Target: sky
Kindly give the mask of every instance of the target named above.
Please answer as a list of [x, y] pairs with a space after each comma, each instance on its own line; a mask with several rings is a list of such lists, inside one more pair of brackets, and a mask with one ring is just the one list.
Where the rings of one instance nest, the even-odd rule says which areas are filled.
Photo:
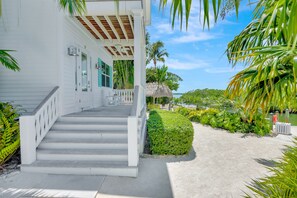
[[199, 1], [197, 0], [192, 1], [191, 15], [190, 16], [188, 29], [186, 32], [185, 28], [181, 31], [178, 22], [173, 30], [171, 26], [169, 6], [166, 10], [160, 12], [159, 8], [158, 1], [154, 0], [152, 2], [152, 12], [151, 25], [146, 28], [149, 33], [151, 42], [154, 42], [160, 40], [165, 43], [165, 47], [169, 55], [165, 63], [169, 68], [169, 70], [183, 78], [183, 79], [177, 92], [182, 93], [196, 89], [210, 88], [217, 89], [226, 89], [227, 86], [232, 76], [233, 76], [243, 68], [239, 66], [234, 68], [228, 62], [225, 52], [227, 45], [252, 19], [252, 8], [245, 2], [241, 4], [239, 17], [237, 19], [235, 12], [230, 13], [228, 17], [215, 24], [212, 22], [209, 31], [207, 28], [203, 30], [200, 14]]

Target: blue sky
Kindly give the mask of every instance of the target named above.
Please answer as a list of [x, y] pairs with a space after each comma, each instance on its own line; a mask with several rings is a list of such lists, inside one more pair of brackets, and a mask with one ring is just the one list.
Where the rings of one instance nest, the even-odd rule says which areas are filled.
[[188, 31], [180, 31], [179, 24], [176, 25], [175, 30], [172, 31], [169, 13], [169, 8], [163, 12], [158, 9], [158, 1], [153, 1], [152, 6], [152, 19], [151, 24], [147, 29], [151, 37], [151, 43], [159, 40], [163, 41], [169, 54], [165, 64], [168, 66], [170, 71], [177, 74], [182, 77], [184, 81], [180, 85], [178, 92], [184, 92], [195, 89], [211, 88], [220, 89], [224, 89], [226, 88], [231, 77], [239, 71], [240, 71], [241, 67], [232, 68], [232, 67], [228, 62], [224, 52], [226, 49], [228, 42], [232, 40], [252, 19], [252, 8], [245, 3], [241, 5], [239, 18], [237, 20], [235, 13], [231, 14], [226, 19], [215, 24], [212, 23], [210, 30], [207, 29], [203, 30], [202, 23], [200, 22], [199, 5], [198, 1], [193, 1]]

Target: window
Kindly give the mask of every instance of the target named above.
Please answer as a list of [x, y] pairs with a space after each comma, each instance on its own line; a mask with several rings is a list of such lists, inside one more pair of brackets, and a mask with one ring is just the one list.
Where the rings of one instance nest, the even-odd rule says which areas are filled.
[[101, 81], [102, 81], [101, 83], [102, 87], [111, 87], [110, 78], [111, 78], [110, 73], [111, 75], [111, 67], [106, 64], [103, 61], [101, 64], [102, 71], [101, 78], [102, 76]]

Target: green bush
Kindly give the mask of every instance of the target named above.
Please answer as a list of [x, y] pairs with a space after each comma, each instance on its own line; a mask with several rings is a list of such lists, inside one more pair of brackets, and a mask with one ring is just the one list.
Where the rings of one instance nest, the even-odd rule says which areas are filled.
[[295, 138], [294, 146], [287, 149], [280, 163], [275, 163], [275, 167], [268, 169], [272, 172], [271, 176], [266, 177], [261, 179], [255, 180], [253, 182], [249, 187], [255, 195], [246, 195], [246, 197], [253, 197], [286, 198], [296, 198], [297, 196], [297, 141]]
[[212, 108], [204, 110], [192, 110], [185, 108], [181, 107], [177, 109], [177, 112], [187, 117], [194, 122], [198, 122], [204, 125], [209, 125], [214, 128], [221, 128], [229, 131], [233, 133], [235, 132], [250, 133], [254, 133], [258, 135], [263, 136], [270, 133], [272, 127], [270, 122], [265, 119], [262, 115], [258, 114], [254, 116], [252, 121], [249, 121], [246, 116], [243, 112], [235, 112], [221, 111]]
[[11, 104], [7, 103], [0, 103], [0, 166], [10, 159], [11, 156], [16, 152], [20, 145], [20, 139], [19, 122], [15, 119], [20, 116], [16, 113], [16, 111]]
[[147, 105], [147, 110], [149, 111], [155, 109], [160, 109], [160, 105], [158, 104], [154, 104], [150, 103], [148, 104]]
[[187, 117], [187, 115], [188, 117], [191, 112], [195, 112], [196, 111], [187, 108], [181, 107], [179, 107], [179, 109], [178, 107], [176, 111], [180, 114]]
[[153, 154], [166, 155], [179, 155], [188, 154], [191, 149], [193, 140], [194, 130], [191, 122], [185, 117], [181, 115], [174, 112], [165, 111], [161, 110], [152, 110], [150, 113], [147, 126], [148, 128], [148, 135], [150, 144], [150, 148]]

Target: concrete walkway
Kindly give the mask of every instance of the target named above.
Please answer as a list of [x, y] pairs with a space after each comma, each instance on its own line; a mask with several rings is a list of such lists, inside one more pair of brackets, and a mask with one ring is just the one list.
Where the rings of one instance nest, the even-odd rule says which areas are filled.
[[[292, 136], [263, 137], [245, 136], [242, 134], [231, 134], [221, 130], [216, 130], [209, 127], [205, 127], [199, 124], [194, 124], [195, 132], [195, 136], [192, 150], [189, 156], [175, 158], [177, 157], [142, 158], [140, 161], [140, 170], [138, 178], [113, 177], [95, 176], [70, 176], [38, 174], [32, 174], [15, 172], [5, 177], [0, 177], [0, 197], [84, 197], [89, 198], [94, 197], [99, 198], [122, 197], [176, 197], [180, 198], [189, 197], [209, 198], [220, 197], [240, 197], [247, 189], [245, 185], [251, 181], [251, 179], [263, 176], [268, 173], [266, 166], [273, 166], [272, 160], [277, 160], [281, 157], [286, 145], [291, 144]], [[292, 133], [297, 134], [297, 130], [295, 127]]]

